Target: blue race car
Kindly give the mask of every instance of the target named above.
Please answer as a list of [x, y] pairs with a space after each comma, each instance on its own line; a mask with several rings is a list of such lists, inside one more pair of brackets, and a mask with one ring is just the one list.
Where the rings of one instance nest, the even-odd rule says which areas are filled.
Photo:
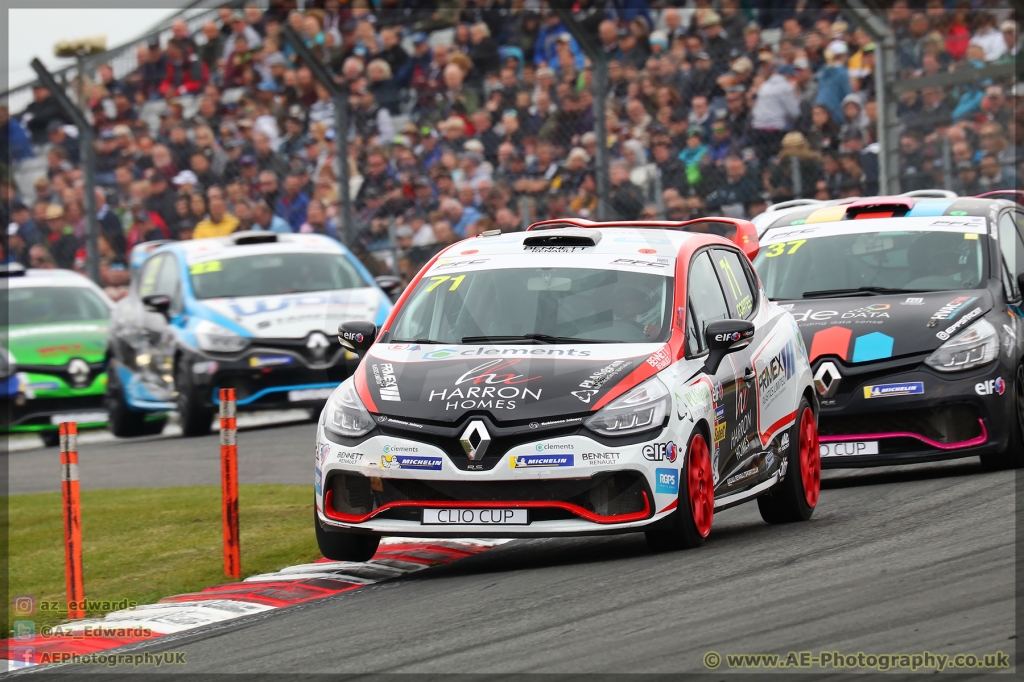
[[166, 243], [134, 252], [131, 293], [117, 304], [110, 321], [108, 344], [109, 378], [106, 399], [112, 433], [122, 437], [146, 434], [148, 414], [177, 410], [184, 436], [208, 434], [219, 403], [218, 388], [235, 388], [239, 411], [306, 408], [318, 413], [335, 387], [353, 372], [359, 360], [340, 346], [336, 334], [340, 322], [371, 319], [383, 324], [393, 305], [382, 287], [393, 288], [398, 281], [382, 277], [379, 284], [347, 249], [330, 238], [318, 235], [242, 232], [221, 238]]

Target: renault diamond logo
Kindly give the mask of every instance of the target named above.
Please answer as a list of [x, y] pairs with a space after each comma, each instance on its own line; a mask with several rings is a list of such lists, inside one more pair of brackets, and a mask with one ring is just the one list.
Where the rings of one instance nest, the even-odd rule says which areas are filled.
[[325, 355], [326, 351], [330, 344], [326, 336], [319, 332], [312, 332], [309, 337], [306, 345], [318, 359], [323, 359]]
[[813, 377], [814, 384], [817, 391], [823, 398], [830, 398], [834, 396], [838, 388], [841, 379], [841, 375], [833, 362], [823, 362], [815, 373]]
[[74, 358], [69, 363], [67, 367], [67, 371], [70, 376], [75, 387], [84, 387], [88, 382], [90, 371], [89, 365], [83, 360], [79, 358]]
[[461, 437], [460, 442], [465, 452], [470, 460], [477, 460], [482, 459], [491, 441], [489, 434], [481, 420], [473, 420], [467, 427]]

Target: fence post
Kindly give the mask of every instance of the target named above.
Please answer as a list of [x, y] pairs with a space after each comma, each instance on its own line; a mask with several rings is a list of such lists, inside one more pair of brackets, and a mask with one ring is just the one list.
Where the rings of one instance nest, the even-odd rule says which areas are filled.
[[803, 198], [803, 187], [800, 161], [797, 156], [791, 156], [790, 159], [793, 184], [793, 198]]
[[942, 136], [941, 141], [941, 146], [943, 170], [944, 189], [952, 192], [953, 186], [953, 174], [951, 150], [951, 145], [947, 136]]
[[666, 220], [666, 210], [663, 195], [662, 175], [661, 170], [657, 165], [652, 163], [654, 169], [653, 174], [653, 181], [654, 203], [657, 209], [658, 220]]
[[237, 579], [241, 578], [240, 561], [240, 547], [238, 509], [238, 498], [235, 388], [219, 389], [220, 412], [222, 493], [222, 512], [224, 563], [224, 571], [226, 576]]
[[62, 422], [59, 426], [61, 457], [61, 479], [65, 550], [65, 577], [69, 619], [85, 618], [80, 514], [79, 475], [77, 448], [77, 424], [73, 422]]
[[595, 35], [588, 34], [576, 20], [571, 9], [571, 3], [552, 2], [551, 11], [558, 15], [563, 25], [575, 39], [580, 47], [591, 63], [593, 96], [594, 132], [597, 138], [597, 144], [595, 152], [595, 177], [598, 200], [596, 220], [601, 221], [608, 220], [610, 190], [608, 140], [606, 117], [607, 98], [609, 86], [608, 71], [608, 57]]
[[521, 196], [519, 202], [521, 221], [521, 230], [524, 231], [532, 224], [531, 207], [529, 198], [525, 196]]
[[339, 84], [327, 67], [318, 60], [305, 44], [300, 36], [287, 24], [281, 24], [281, 34], [319, 83], [325, 87], [331, 96], [334, 105], [335, 121], [335, 148], [336, 178], [339, 188], [339, 204], [340, 240], [348, 246], [352, 244], [356, 236], [349, 185], [350, 180], [348, 139], [349, 125], [349, 90], [347, 84]]

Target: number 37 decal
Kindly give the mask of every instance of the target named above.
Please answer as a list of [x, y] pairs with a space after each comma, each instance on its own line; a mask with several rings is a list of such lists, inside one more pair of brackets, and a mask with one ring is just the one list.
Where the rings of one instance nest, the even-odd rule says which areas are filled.
[[765, 255], [766, 258], [776, 257], [784, 254], [788, 255], [792, 255], [798, 250], [800, 246], [806, 242], [806, 239], [801, 239], [785, 242], [780, 242], [769, 245]]

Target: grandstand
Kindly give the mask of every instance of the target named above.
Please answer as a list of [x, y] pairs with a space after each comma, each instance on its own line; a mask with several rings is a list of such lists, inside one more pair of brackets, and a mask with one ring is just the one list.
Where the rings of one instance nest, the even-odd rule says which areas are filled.
[[[688, 219], [712, 214], [752, 218], [773, 203], [802, 198], [823, 200], [877, 193], [890, 185], [880, 158], [879, 43], [837, 2], [580, 0], [572, 5], [573, 26], [539, 0], [414, 2], [410, 0], [274, 1], [183, 13], [148, 35], [88, 63], [84, 76], [86, 106], [97, 137], [101, 272], [112, 295], [119, 295], [127, 250], [146, 240], [191, 238], [245, 229], [326, 233], [348, 244], [374, 273], [410, 278], [433, 253], [456, 240], [491, 229], [514, 231], [547, 217]], [[938, 188], [964, 195], [1020, 188], [1024, 92], [1012, 74], [899, 91], [890, 173], [903, 191]], [[46, 88], [21, 88], [6, 94], [3, 207], [9, 227], [3, 256], [26, 265], [85, 269], [83, 183], [78, 133]], [[1011, 6], [992, 2], [895, 0], [881, 16], [892, 35], [896, 70], [882, 82], [907, 82], [1015, 63], [1021, 42]], [[348, 131], [336, 130], [335, 100], [286, 37], [290, 28], [348, 94]], [[607, 68], [608, 96], [596, 107], [595, 65], [591, 49]], [[341, 187], [335, 153], [347, 149], [350, 181]], [[226, 202], [227, 214], [210, 217], [210, 200]], [[350, 198], [351, 220], [342, 210], [342, 196]]]

